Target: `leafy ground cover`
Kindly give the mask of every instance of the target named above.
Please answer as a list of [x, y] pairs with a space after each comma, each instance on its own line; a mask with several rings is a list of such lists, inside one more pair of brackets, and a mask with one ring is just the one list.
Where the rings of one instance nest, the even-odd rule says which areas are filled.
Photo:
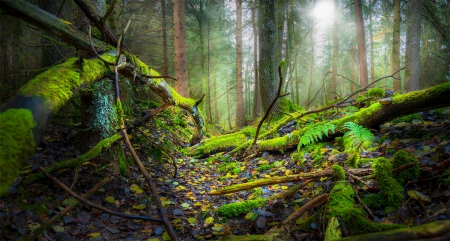
[[[165, 112], [133, 134], [132, 140], [147, 168], [156, 181], [162, 203], [181, 240], [213, 240], [228, 234], [240, 235], [253, 234], [263, 234], [278, 225], [296, 210], [321, 194], [330, 193], [336, 181], [330, 177], [323, 177], [308, 183], [296, 182], [281, 183], [223, 195], [208, 195], [212, 191], [232, 185], [260, 179], [324, 170], [349, 159], [348, 148], [344, 148], [345, 140], [338, 138], [323, 142], [317, 142], [298, 148], [289, 149], [282, 152], [263, 152], [240, 157], [231, 156], [224, 152], [202, 159], [183, 156], [176, 146], [188, 146], [190, 124], [182, 113]], [[402, 201], [397, 207], [387, 210], [385, 206], [370, 205], [371, 215], [366, 214], [371, 221], [382, 224], [399, 224], [407, 226], [417, 225], [437, 220], [450, 219], [450, 191], [449, 187], [450, 145], [450, 130], [449, 109], [443, 109], [396, 119], [383, 125], [380, 130], [369, 130], [373, 135], [373, 143], [360, 150], [360, 167], [367, 167], [378, 157], [392, 158], [400, 151], [406, 152], [408, 158], [418, 159], [420, 171], [418, 177], [406, 180], [400, 185], [404, 188]], [[111, 166], [103, 170], [92, 160], [80, 167], [77, 172], [68, 169], [52, 173], [69, 187], [76, 180], [72, 189], [78, 193], [85, 193], [105, 177], [113, 178], [88, 199], [112, 210], [131, 214], [158, 217], [156, 207], [150, 196], [146, 182], [135, 166], [130, 167], [130, 177], [115, 176]], [[55, 223], [40, 236], [38, 240], [170, 240], [162, 224], [147, 221], [131, 220], [109, 215], [85, 205], [79, 205]], [[26, 236], [30, 231], [37, 228], [73, 201], [71, 197], [48, 180], [42, 179], [32, 184], [23, 186], [19, 177], [10, 194], [0, 200], [0, 240], [13, 240]], [[81, 154], [73, 144], [77, 130], [52, 124], [45, 135], [46, 145], [39, 147], [31, 159], [31, 163], [47, 166], [59, 161], [74, 158]], [[327, 225], [324, 205], [309, 211], [296, 220], [290, 234], [297, 240], [323, 240]], [[355, 189], [359, 198], [364, 199], [374, 194], [383, 194], [383, 190], [375, 179], [366, 178], [365, 185], [358, 184]], [[280, 135], [287, 135], [296, 127], [289, 123], [288, 128], [281, 128]], [[351, 226], [344, 227], [344, 236], [357, 234], [359, 230], [352, 230]], [[320, 118], [338, 118], [340, 114], [330, 112]], [[37, 168], [31, 166], [23, 172], [23, 177]], [[301, 188], [289, 195], [280, 195], [297, 188], [302, 184]], [[171, 154], [176, 164], [176, 169], [165, 151]]]

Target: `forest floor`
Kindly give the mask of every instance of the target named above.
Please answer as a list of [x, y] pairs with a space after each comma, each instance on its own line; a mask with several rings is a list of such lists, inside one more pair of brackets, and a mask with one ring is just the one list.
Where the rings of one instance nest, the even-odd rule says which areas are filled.
[[[337, 146], [333, 140], [316, 144], [302, 153], [301, 157], [295, 157], [296, 149], [272, 153], [264, 152], [237, 159], [222, 153], [206, 159], [197, 159], [174, 154], [177, 166], [177, 178], [173, 177], [175, 169], [168, 157], [159, 158], [142, 147], [139, 152], [146, 167], [155, 179], [162, 203], [181, 240], [214, 240], [226, 234], [244, 235], [249, 234], [263, 234], [289, 216], [292, 212], [320, 194], [329, 192], [333, 185], [332, 178], [322, 178], [308, 184], [292, 195], [282, 200], [269, 200], [264, 207], [258, 207], [235, 218], [220, 217], [215, 211], [224, 204], [259, 198], [267, 198], [284, 191], [299, 183], [282, 183], [224, 195], [208, 195], [211, 190], [251, 180], [322, 170], [347, 159], [346, 154], [341, 151], [334, 151]], [[391, 157], [397, 150], [403, 150], [419, 160], [421, 176], [405, 184], [405, 200], [400, 208], [388, 214], [380, 210], [373, 210], [373, 222], [396, 223], [410, 226], [450, 218], [450, 188], [439, 185], [436, 167], [450, 166], [450, 120], [437, 115], [432, 111], [426, 116], [415, 115], [411, 118], [385, 124], [380, 130], [371, 130], [375, 135], [375, 147], [369, 151], [361, 153], [361, 157]], [[83, 205], [79, 205], [39, 236], [38, 240], [170, 240], [162, 224], [146, 221], [130, 220], [110, 215]], [[15, 240], [26, 235], [33, 229], [38, 227], [64, 208], [73, 198], [46, 178], [27, 186], [20, 185], [20, 177], [9, 195], [0, 199], [0, 240]], [[135, 166], [131, 166], [131, 178], [115, 176], [111, 167], [101, 172], [93, 172], [98, 168], [92, 161], [81, 166], [73, 190], [79, 194], [86, 192], [108, 175], [114, 178], [87, 199], [113, 210], [131, 214], [158, 217], [157, 211], [143, 177]], [[76, 130], [52, 124], [47, 131], [45, 139], [49, 145], [39, 147], [30, 163], [47, 166], [59, 161], [74, 158], [82, 154], [73, 146]], [[313, 209], [298, 219], [291, 235], [295, 240], [323, 240], [326, 225], [323, 221], [323, 209]], [[73, 180], [72, 169], [52, 173], [69, 187]], [[357, 193], [361, 196], [380, 191], [374, 184], [370, 187], [361, 186]], [[152, 138], [172, 140], [164, 130], [149, 134]], [[344, 229], [344, 236], [352, 235], [353, 231]]]

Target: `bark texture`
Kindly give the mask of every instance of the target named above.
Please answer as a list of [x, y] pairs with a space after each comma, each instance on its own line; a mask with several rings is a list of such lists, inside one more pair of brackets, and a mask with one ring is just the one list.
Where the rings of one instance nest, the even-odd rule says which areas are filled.
[[[393, 23], [394, 21], [393, 30], [393, 39], [391, 57], [391, 63], [392, 73], [393, 73], [397, 72], [400, 68], [400, 20], [401, 22], [400, 13], [400, 0], [394, 0], [394, 5], [393, 10], [394, 16]], [[399, 72], [394, 75], [393, 81], [393, 85], [394, 91], [399, 92], [402, 90], [400, 77], [400, 73]]]
[[367, 55], [365, 38], [364, 21], [362, 13], [362, 7], [361, 0], [355, 0], [354, 3], [355, 7], [356, 19], [357, 34], [358, 42], [358, 55], [359, 59], [360, 79], [360, 88], [364, 87], [368, 85], [368, 80], [367, 59]]
[[243, 86], [242, 71], [242, 0], [236, 0], [236, 90], [237, 96], [236, 119], [236, 126], [241, 129], [245, 124], [245, 115]]
[[187, 52], [186, 49], [186, 33], [185, 6], [185, 0], [174, 0], [174, 40], [175, 62], [175, 76], [179, 80], [175, 82], [175, 90], [183, 96], [189, 98], [190, 94], [188, 74]]
[[420, 44], [421, 22], [421, 7], [420, 0], [409, 0], [408, 3], [407, 31], [406, 48], [406, 54], [405, 58], [406, 64], [406, 91], [412, 91], [420, 89], [420, 73], [421, 75], [420, 66]]

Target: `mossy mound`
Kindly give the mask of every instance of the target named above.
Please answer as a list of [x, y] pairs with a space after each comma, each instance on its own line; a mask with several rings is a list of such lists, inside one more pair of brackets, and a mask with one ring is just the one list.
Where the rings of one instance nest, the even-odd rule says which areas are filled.
[[252, 209], [257, 208], [262, 206], [266, 204], [267, 199], [263, 198], [252, 200], [247, 201], [243, 201], [243, 202], [226, 204], [220, 207], [217, 211], [218, 215], [223, 217], [230, 218], [238, 217], [239, 215], [246, 214], [252, 210]]
[[411, 163], [415, 163], [415, 167], [411, 168], [401, 171], [394, 173], [393, 172], [393, 176], [399, 183], [403, 183], [406, 181], [419, 177], [420, 173], [420, 170], [419, 165], [417, 159], [414, 158], [410, 156], [409, 155], [406, 151], [400, 150], [395, 153], [392, 160], [393, 168], [397, 168]]
[[329, 219], [333, 217], [338, 217], [344, 222], [348, 229], [353, 231], [353, 235], [369, 233], [382, 231], [404, 227], [402, 225], [392, 224], [388, 224], [376, 223], [372, 222], [365, 217], [366, 215], [364, 211], [360, 208], [356, 206], [354, 201], [355, 193], [353, 189], [352, 185], [348, 184], [345, 182], [338, 182], [333, 188], [330, 194], [330, 198], [328, 206], [328, 210], [326, 216]]

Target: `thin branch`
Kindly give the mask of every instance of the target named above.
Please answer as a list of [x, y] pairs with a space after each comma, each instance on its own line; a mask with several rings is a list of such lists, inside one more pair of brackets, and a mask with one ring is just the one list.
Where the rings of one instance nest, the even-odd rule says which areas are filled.
[[90, 45], [97, 58], [98, 58], [104, 62], [105, 63], [111, 66], [115, 65], [113, 64], [115, 63], [111, 63], [102, 58], [97, 51], [96, 51], [94, 46], [93, 45], [91, 33], [91, 27], [92, 26], [88, 25], [88, 33]]
[[280, 98], [284, 96], [289, 95], [289, 93], [282, 95], [281, 96], [282, 82], [283, 78], [282, 77], [281, 66], [278, 67], [279, 79], [279, 83], [277, 93], [275, 97], [272, 101], [265, 113], [265, 114], [259, 123], [256, 131], [255, 136], [251, 145], [250, 146], [250, 147], [255, 145], [256, 142], [262, 125], [265, 120], [269, 115], [271, 111], [271, 110], [279, 98]]
[[161, 222], [161, 219], [147, 216], [140, 216], [130, 215], [119, 212], [113, 211], [83, 198], [71, 190], [63, 183], [46, 171], [43, 167], [39, 165], [38, 168], [41, 171], [50, 179], [63, 189], [65, 191], [82, 203], [91, 207], [112, 215], [130, 219], [141, 220], [151, 221], [156, 222]]

